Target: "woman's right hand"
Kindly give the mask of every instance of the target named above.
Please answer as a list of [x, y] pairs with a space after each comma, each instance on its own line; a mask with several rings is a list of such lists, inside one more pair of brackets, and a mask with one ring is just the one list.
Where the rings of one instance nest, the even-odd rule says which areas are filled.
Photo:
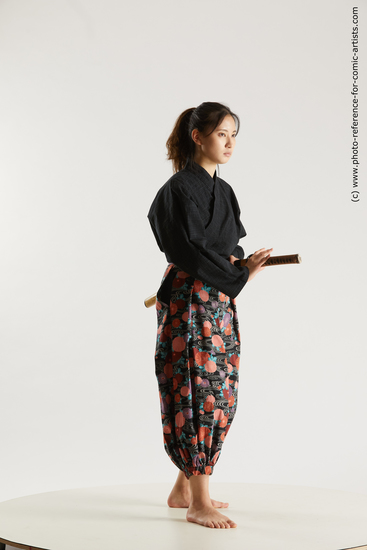
[[265, 268], [264, 264], [270, 256], [273, 248], [268, 249], [262, 248], [251, 255], [251, 256], [247, 261], [246, 265], [249, 270], [249, 277], [247, 283], [254, 278], [256, 274], [263, 270]]

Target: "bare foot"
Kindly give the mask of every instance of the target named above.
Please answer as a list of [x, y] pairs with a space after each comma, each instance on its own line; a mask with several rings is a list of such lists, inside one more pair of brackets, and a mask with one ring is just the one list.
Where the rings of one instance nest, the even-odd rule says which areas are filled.
[[188, 508], [191, 498], [191, 492], [189, 488], [188, 491], [183, 490], [179, 490], [174, 487], [171, 492], [167, 500], [167, 503], [169, 507], [178, 508]]
[[[185, 491], [187, 490], [178, 490], [174, 487], [171, 492], [167, 500], [168, 507], [179, 508], [189, 508], [190, 504], [191, 496], [191, 490]], [[212, 506], [215, 508], [227, 508], [230, 504], [212, 499], [211, 500]]]
[[190, 505], [186, 515], [186, 519], [190, 522], [194, 522], [207, 527], [214, 528], [234, 528], [238, 525], [226, 516], [222, 514], [213, 507], [209, 505], [205, 505], [200, 507], [195, 507], [192, 505]]
[[229, 503], [225, 502], [217, 501], [213, 499], [211, 499], [212, 506], [215, 508], [227, 508], [229, 505]]

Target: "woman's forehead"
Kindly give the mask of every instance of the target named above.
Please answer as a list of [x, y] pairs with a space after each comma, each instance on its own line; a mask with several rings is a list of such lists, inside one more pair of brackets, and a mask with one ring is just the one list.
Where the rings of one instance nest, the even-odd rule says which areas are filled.
[[219, 130], [225, 130], [227, 131], [236, 130], [236, 125], [234, 120], [232, 116], [230, 115], [226, 115], [216, 129]]

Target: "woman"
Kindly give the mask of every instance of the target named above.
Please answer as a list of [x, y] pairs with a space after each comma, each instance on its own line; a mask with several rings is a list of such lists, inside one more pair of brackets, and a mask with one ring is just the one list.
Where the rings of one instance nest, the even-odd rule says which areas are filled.
[[226, 106], [219, 103], [205, 102], [198, 107], [185, 110], [178, 118], [171, 134], [167, 141], [168, 157], [173, 162], [174, 174], [158, 191], [149, 211], [148, 217], [159, 248], [165, 253], [168, 264], [158, 291], [156, 304], [158, 324], [155, 361], [162, 415], [163, 434], [165, 450], [180, 471], [174, 487], [168, 498], [168, 505], [172, 507], [188, 507], [186, 519], [211, 528], [225, 528], [236, 527], [235, 523], [216, 509], [229, 506], [209, 497], [209, 480], [236, 411], [240, 352], [240, 336], [235, 299], [246, 283], [262, 270], [272, 250], [263, 248], [251, 255], [246, 267], [234, 266], [235, 260], [244, 258], [244, 252], [238, 241], [247, 234], [240, 220], [240, 209], [235, 195], [230, 185], [216, 175], [216, 165], [228, 163], [233, 152], [239, 127], [239, 118]]

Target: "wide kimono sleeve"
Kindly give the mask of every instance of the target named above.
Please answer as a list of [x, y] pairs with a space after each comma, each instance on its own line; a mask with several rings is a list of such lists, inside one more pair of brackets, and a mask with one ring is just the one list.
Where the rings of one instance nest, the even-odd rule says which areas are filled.
[[230, 254], [239, 259], [244, 259], [244, 256], [245, 254], [243, 249], [240, 245], [236, 245], [235, 249], [231, 252], [233, 253]]
[[[236, 223], [239, 228], [239, 239], [245, 237], [247, 233], [241, 221], [240, 217], [241, 211], [235, 193], [231, 187], [231, 200], [234, 214], [236, 221]], [[239, 259], [244, 259], [245, 253], [243, 249], [238, 243], [231, 254]]]
[[250, 270], [245, 266], [239, 267], [232, 265], [229, 261], [214, 250], [208, 248], [204, 225], [198, 207], [189, 195], [180, 181], [174, 181], [158, 194], [148, 215], [155, 236], [159, 246], [166, 254], [167, 258], [186, 272], [205, 283], [219, 290], [231, 298], [235, 298], [240, 292], [248, 280]]

